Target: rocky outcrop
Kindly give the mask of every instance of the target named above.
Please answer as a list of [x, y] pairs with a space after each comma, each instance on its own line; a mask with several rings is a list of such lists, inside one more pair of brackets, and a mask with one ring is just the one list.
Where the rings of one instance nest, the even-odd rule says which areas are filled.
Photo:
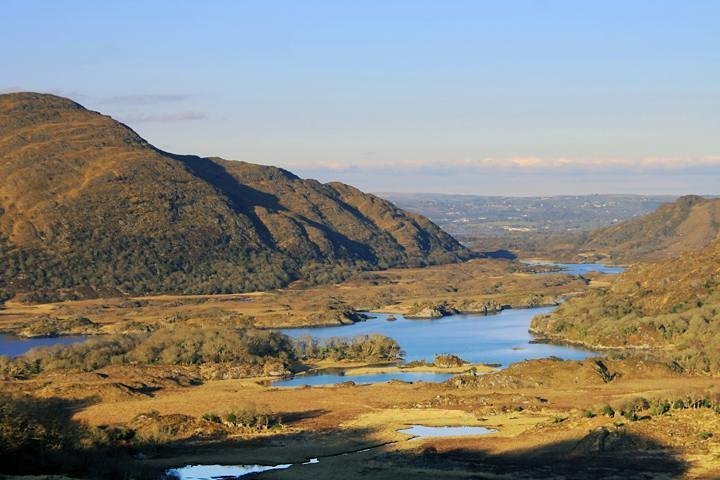
[[458, 310], [450, 306], [446, 303], [437, 303], [439, 304], [417, 305], [404, 315], [405, 318], [412, 319], [432, 319], [457, 314]]

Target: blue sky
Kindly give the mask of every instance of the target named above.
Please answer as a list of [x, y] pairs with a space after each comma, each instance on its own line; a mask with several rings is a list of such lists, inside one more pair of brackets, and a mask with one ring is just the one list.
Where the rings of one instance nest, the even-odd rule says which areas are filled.
[[665, 193], [720, 194], [720, 1], [419, 1], [116, 1], [5, 1], [0, 19], [0, 91], [31, 90], [58, 93], [123, 121], [160, 148], [282, 166], [309, 177], [345, 181], [371, 191], [425, 191], [486, 194]]

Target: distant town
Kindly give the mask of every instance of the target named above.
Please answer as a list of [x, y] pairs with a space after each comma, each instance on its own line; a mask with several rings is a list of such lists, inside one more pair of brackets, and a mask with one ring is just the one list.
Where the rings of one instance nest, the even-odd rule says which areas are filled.
[[572, 232], [592, 229], [649, 213], [663, 203], [674, 201], [674, 196], [612, 195], [550, 196], [536, 197], [507, 197], [466, 195], [381, 193], [380, 196], [393, 202], [402, 208], [427, 216], [445, 230], [456, 236], [500, 235], [522, 232]]

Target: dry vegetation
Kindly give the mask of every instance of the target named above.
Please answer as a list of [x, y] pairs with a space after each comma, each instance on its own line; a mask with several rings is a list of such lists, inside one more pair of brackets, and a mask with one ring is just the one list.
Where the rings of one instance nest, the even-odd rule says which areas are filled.
[[716, 243], [702, 252], [688, 253], [676, 258], [659, 262], [638, 264], [617, 278], [608, 288], [589, 291], [581, 297], [573, 298], [548, 315], [534, 320], [533, 330], [552, 339], [575, 342], [596, 347], [618, 347], [651, 350], [657, 356], [673, 363], [676, 368], [700, 372], [720, 372], [719, 316], [720, 312], [720, 243]]
[[[521, 363], [501, 372], [478, 377], [460, 376], [444, 384], [410, 384], [401, 382], [363, 386], [348, 385], [308, 388], [273, 388], [249, 379], [213, 381], [183, 385], [166, 380], [145, 393], [105, 399], [98, 397], [99, 386], [129, 382], [127, 367], [107, 367], [97, 371], [97, 380], [73, 391], [75, 400], [56, 400], [70, 392], [61, 386], [76, 385], [86, 374], [72, 372], [54, 380], [58, 388], [52, 392], [42, 389], [48, 377], [13, 383], [18, 396], [26, 392], [50, 399], [35, 402], [3, 403], [12, 407], [36, 405], [40, 419], [46, 418], [44, 408], [66, 401], [73, 416], [57, 427], [71, 428], [75, 435], [64, 437], [77, 443], [47, 449], [48, 454], [61, 452], [83, 458], [89, 451], [100, 458], [104, 447], [114, 446], [114, 454], [125, 460], [124, 468], [111, 472], [108, 466], [104, 478], [123, 478], [129, 468], [137, 470], [135, 478], [153, 478], [162, 468], [190, 463], [293, 463], [320, 456], [320, 463], [271, 474], [270, 478], [333, 478], [341, 468], [347, 478], [386, 478], [414, 475], [424, 478], [451, 478], [490, 472], [498, 478], [536, 478], [637, 476], [641, 478], [710, 478], [719, 471], [720, 429], [718, 378], [676, 374], [664, 364], [637, 360], [604, 360], [605, 368], [615, 374], [610, 380], [598, 371], [596, 361], [572, 362], [544, 360]], [[411, 440], [396, 431], [412, 424], [439, 425], [480, 425], [497, 429], [497, 433], [481, 437]], [[380, 445], [367, 451], [334, 458], [342, 452], [353, 452]], [[9, 418], [18, 419], [17, 410], [12, 410]], [[170, 367], [157, 366], [168, 376]], [[30, 424], [40, 420], [33, 414]], [[93, 476], [92, 469], [82, 474]]]
[[[605, 478], [711, 478], [720, 472], [720, 426], [718, 377], [680, 373], [668, 364], [634, 357], [566, 362], [552, 359], [519, 363], [499, 372], [473, 368], [454, 356], [438, 357], [436, 366], [417, 366], [424, 369], [441, 368], [461, 374], [444, 384], [394, 382], [383, 384], [296, 388], [271, 387], [264, 363], [283, 366], [302, 360], [319, 369], [337, 365], [338, 360], [364, 373], [383, 371], [398, 366], [370, 366], [366, 363], [396, 357], [398, 346], [386, 338], [317, 342], [305, 338], [292, 347], [268, 331], [254, 330], [253, 324], [264, 326], [338, 322], [337, 312], [351, 314], [368, 305], [405, 313], [425, 304], [446, 306], [543, 303], [588, 288], [587, 281], [560, 274], [533, 275], [518, 263], [480, 259], [462, 265], [376, 272], [327, 288], [293, 286], [286, 290], [246, 295], [128, 298], [35, 305], [10, 304], [0, 317], [8, 330], [23, 325], [32, 333], [32, 318], [42, 318], [37, 329], [63, 328], [63, 323], [48, 318], [68, 318], [71, 325], [105, 333], [129, 330], [133, 333], [97, 337], [97, 345], [74, 357], [83, 346], [32, 354], [46, 366], [23, 379], [6, 379], [0, 387], [15, 399], [27, 394], [46, 402], [69, 402], [66, 427], [77, 433], [74, 443], [53, 447], [45, 436], [37, 444], [3, 447], [29, 452], [40, 446], [49, 454], [36, 464], [35, 473], [66, 472], [97, 478], [146, 478], [155, 478], [165, 468], [191, 463], [254, 464], [300, 463], [318, 456], [321, 462], [263, 474], [269, 478], [336, 478], [339, 470], [348, 478], [386, 479], [413, 476], [420, 478]], [[412, 440], [396, 431], [411, 424], [488, 426], [499, 431], [483, 437]], [[121, 337], [130, 343], [114, 354], [101, 351], [99, 345]], [[53, 453], [71, 459], [72, 471], [53, 462]], [[312, 313], [322, 304], [331, 315], [319, 323]], [[95, 364], [91, 352], [114, 361]], [[101, 461], [102, 476], [99, 472], [88, 456]], [[120, 461], [104, 462], [108, 450]], [[73, 358], [82, 358], [91, 363], [76, 363]]]

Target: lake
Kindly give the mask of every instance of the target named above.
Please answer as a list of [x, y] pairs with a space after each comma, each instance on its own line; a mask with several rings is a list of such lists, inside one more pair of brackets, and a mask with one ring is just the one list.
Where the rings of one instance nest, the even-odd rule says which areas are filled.
[[[496, 314], [462, 314], [433, 319], [407, 319], [400, 315], [394, 315], [396, 321], [386, 321], [389, 315], [372, 313], [373, 319], [348, 325], [314, 328], [294, 328], [281, 331], [292, 337], [310, 336], [321, 339], [332, 337], [352, 337], [358, 335], [380, 334], [395, 339], [405, 352], [404, 361], [424, 360], [432, 362], [436, 354], [453, 354], [473, 363], [497, 364], [503, 367], [519, 361], [555, 356], [563, 359], [580, 360], [597, 354], [593, 351], [571, 346], [540, 343], [533, 343], [534, 337], [528, 332], [532, 317], [551, 312], [556, 306], [522, 309], [508, 309]], [[302, 375], [274, 382], [275, 386], [325, 385], [353, 381], [357, 383], [371, 383], [384, 382], [393, 379], [407, 381], [444, 381], [453, 375], [439, 373], [417, 378], [417, 372], [398, 372], [388, 374], [366, 375], [340, 375], [336, 374]], [[546, 263], [563, 268], [563, 273], [580, 274], [591, 272], [614, 274], [624, 271], [622, 267], [610, 267], [599, 264], [562, 264]]]
[[[375, 318], [362, 322], [334, 327], [284, 329], [282, 332], [292, 337], [310, 336], [318, 338], [379, 334], [395, 339], [405, 352], [404, 361], [424, 360], [432, 362], [436, 354], [454, 354], [471, 363], [497, 364], [503, 367], [519, 361], [555, 356], [560, 358], [578, 360], [597, 354], [589, 350], [570, 346], [539, 343], [532, 343], [534, 338], [528, 331], [532, 317], [552, 311], [556, 307], [541, 307], [522, 309], [508, 309], [494, 315], [472, 314], [462, 314], [433, 319], [408, 319], [400, 315], [395, 315], [396, 321], [387, 321], [387, 314], [372, 314]], [[371, 375], [304, 375], [274, 382], [274, 386], [324, 385], [349, 381], [360, 383], [376, 383], [394, 379], [406, 381], [443, 381], [452, 376], [447, 374], [427, 374], [423, 377], [416, 372], [398, 372], [394, 373]]]
[[[381, 334], [395, 339], [405, 352], [405, 361], [423, 360], [432, 361], [436, 354], [447, 353], [457, 355], [466, 360], [475, 363], [499, 364], [503, 367], [522, 360], [555, 356], [565, 359], [581, 359], [595, 354], [588, 350], [567, 346], [531, 343], [533, 338], [528, 331], [533, 316], [550, 312], [554, 306], [529, 309], [509, 309], [493, 315], [471, 314], [456, 315], [432, 320], [407, 319], [397, 314], [396, 321], [387, 321], [388, 314], [372, 314], [375, 318], [349, 325], [318, 328], [297, 328], [281, 330], [291, 337], [309, 336], [324, 338], [340, 336], [349, 337], [357, 335]], [[392, 380], [440, 382], [449, 378], [451, 374], [437, 373], [403, 372], [360, 375], [343, 375], [337, 371], [322, 375], [304, 375], [278, 381], [273, 384], [279, 386], [326, 385], [352, 381], [359, 383], [376, 383]], [[80, 335], [36, 338], [25, 338], [9, 335], [0, 335], [0, 355], [19, 356], [36, 347], [71, 344], [84, 341], [89, 337]], [[544, 263], [562, 268], [565, 273], [578, 275], [593, 272], [615, 274], [623, 271], [622, 267], [610, 267], [600, 264], [564, 264]]]
[[24, 354], [33, 348], [38, 347], [46, 347], [56, 345], [68, 345], [85, 341], [89, 337], [84, 335], [80, 335], [49, 337], [27, 338], [19, 337], [12, 335], [0, 334], [0, 355], [4, 355], [12, 357], [16, 357]]
[[383, 373], [356, 375], [346, 375], [339, 373], [330, 373], [301, 375], [297, 375], [291, 378], [281, 380], [273, 382], [273, 386], [293, 387], [310, 385], [311, 386], [318, 386], [339, 384], [344, 382], [351, 381], [364, 384], [375, 383], [381, 383], [396, 380], [415, 382], [421, 381], [439, 383], [447, 380], [456, 374], [425, 372], [395, 372], [393, 373]]

